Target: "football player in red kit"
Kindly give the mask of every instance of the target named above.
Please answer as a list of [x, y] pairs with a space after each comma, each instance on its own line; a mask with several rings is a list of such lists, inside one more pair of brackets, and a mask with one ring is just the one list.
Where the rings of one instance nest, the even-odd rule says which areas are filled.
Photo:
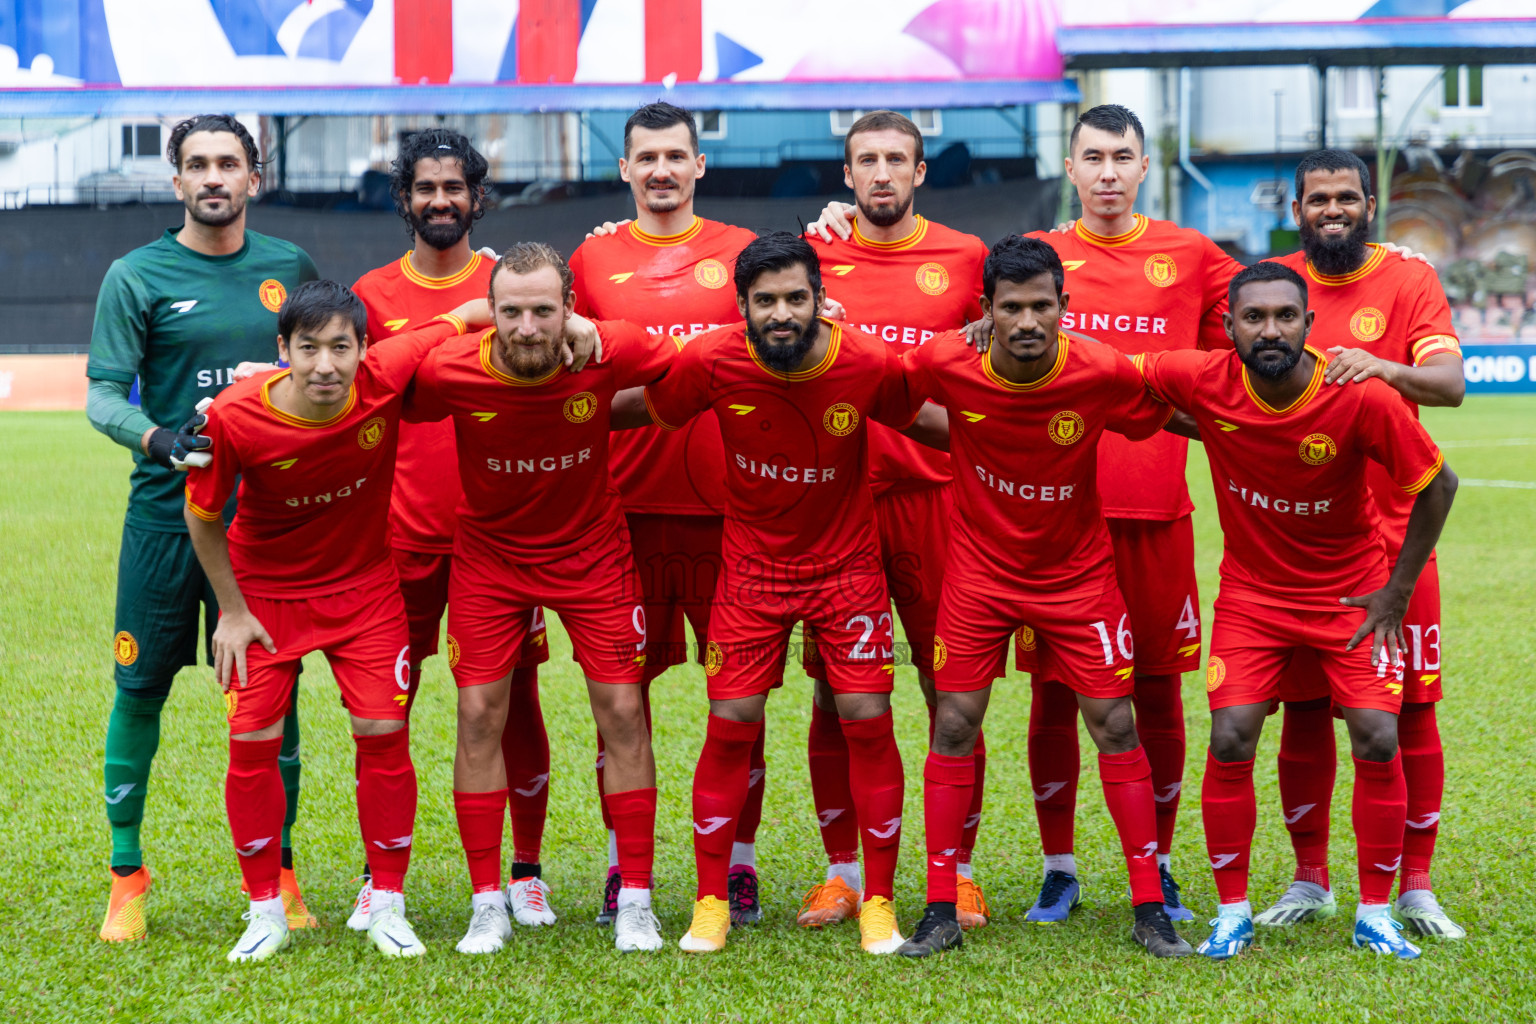
[[[1264, 721], [1281, 689], [1281, 670], [1299, 650], [1315, 659], [1349, 729], [1355, 770], [1353, 809], [1360, 891], [1353, 944], [1407, 960], [1419, 956], [1389, 912], [1392, 884], [1402, 857], [1407, 800], [1397, 730], [1402, 691], [1403, 616], [1450, 508], [1457, 480], [1402, 398], [1378, 380], [1340, 388], [1325, 383], [1327, 356], [1305, 344], [1312, 322], [1305, 279], [1282, 263], [1264, 262], [1243, 270], [1230, 284], [1227, 326], [1236, 351], [1219, 353], [1173, 352], [1138, 356], [1149, 390], [1192, 415], [1208, 454], [1226, 544], [1206, 679], [1213, 723], [1201, 798], [1207, 846], [1221, 904], [1212, 932], [1198, 950], [1210, 959], [1228, 959], [1252, 944], [1253, 927], [1247, 882], [1256, 813], [1252, 762]], [[1372, 461], [1413, 500], [1406, 536], [1394, 562], [1390, 558], [1367, 477]]]
[[[1293, 212], [1301, 229], [1302, 251], [1279, 260], [1307, 278], [1314, 321], [1309, 344], [1330, 356], [1324, 384], [1337, 387], [1375, 378], [1398, 391], [1414, 417], [1420, 405], [1457, 406], [1466, 392], [1461, 355], [1447, 300], [1433, 269], [1421, 262], [1399, 260], [1368, 241], [1375, 207], [1368, 168], [1358, 156], [1343, 150], [1309, 153], [1298, 166]], [[1396, 911], [1406, 925], [1420, 935], [1455, 939], [1466, 933], [1440, 906], [1430, 886], [1430, 867], [1440, 820], [1446, 766], [1434, 707], [1442, 697], [1441, 630], [1438, 565], [1432, 552], [1403, 620], [1407, 651], [1398, 733], [1408, 801]], [[1257, 925], [1287, 925], [1336, 912], [1327, 872], [1328, 825], [1337, 760], [1327, 684], [1314, 659], [1302, 654], [1290, 666], [1280, 688], [1285, 707], [1279, 756], [1279, 783], [1284, 814], [1298, 862], [1293, 886], [1271, 907], [1254, 918]], [[1402, 550], [1414, 498], [1373, 461], [1366, 471], [1392, 562]]]

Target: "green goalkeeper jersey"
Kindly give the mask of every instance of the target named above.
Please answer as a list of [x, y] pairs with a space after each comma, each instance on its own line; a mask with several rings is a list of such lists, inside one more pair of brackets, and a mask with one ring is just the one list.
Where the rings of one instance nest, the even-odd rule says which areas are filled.
[[[111, 265], [99, 291], [87, 368], [88, 378], [128, 383], [138, 378], [142, 411], [158, 426], [175, 428], [190, 418], [199, 399], [216, 395], [229, 383], [234, 366], [243, 361], [276, 361], [277, 312], [290, 290], [319, 276], [310, 257], [295, 244], [247, 230], [243, 246], [233, 254], [213, 257], [190, 250], [175, 239], [180, 229], [170, 229], [158, 240], [132, 251]], [[127, 525], [158, 531], [183, 532], [184, 474], [156, 464], [135, 447]]]

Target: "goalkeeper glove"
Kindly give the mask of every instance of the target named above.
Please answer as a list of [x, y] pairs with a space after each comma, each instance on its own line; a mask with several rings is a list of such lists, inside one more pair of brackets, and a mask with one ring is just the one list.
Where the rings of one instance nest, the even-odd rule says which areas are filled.
[[206, 451], [212, 447], [212, 440], [198, 433], [207, 425], [206, 410], [213, 400], [205, 398], [198, 403], [194, 415], [178, 429], [158, 428], [151, 433], [146, 444], [146, 454], [158, 464], [183, 472], [192, 467], [205, 467], [211, 464], [212, 456]]

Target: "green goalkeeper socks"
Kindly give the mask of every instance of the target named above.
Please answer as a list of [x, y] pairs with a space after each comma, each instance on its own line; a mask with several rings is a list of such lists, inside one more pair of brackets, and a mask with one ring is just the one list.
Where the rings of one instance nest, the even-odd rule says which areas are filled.
[[106, 810], [112, 833], [112, 867], [135, 868], [142, 864], [140, 832], [151, 764], [159, 743], [161, 709], [165, 698], [143, 700], [118, 691], [109, 719], [105, 747], [104, 781]]
[[286, 798], [286, 808], [282, 831], [282, 847], [287, 850], [292, 846], [291, 831], [297, 817], [299, 801], [301, 772], [300, 747], [300, 726], [297, 712], [298, 680], [296, 676], [288, 713], [284, 719], [284, 729], [278, 762]]

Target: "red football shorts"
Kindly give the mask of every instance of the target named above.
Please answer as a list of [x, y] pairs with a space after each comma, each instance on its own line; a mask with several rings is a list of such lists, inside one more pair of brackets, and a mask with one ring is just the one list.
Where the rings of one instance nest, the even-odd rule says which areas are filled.
[[807, 634], [813, 632], [833, 691], [887, 693], [893, 689], [894, 626], [884, 576], [873, 572], [850, 572], [816, 589], [764, 590], [751, 581], [722, 580], [714, 604], [705, 661], [708, 695], [711, 700], [734, 699], [764, 693], [782, 683], [790, 637], [797, 622], [804, 622]]
[[1011, 637], [1037, 664], [1035, 670], [1087, 697], [1114, 698], [1132, 694], [1136, 652], [1123, 598], [1111, 577], [1103, 587], [1066, 595], [1060, 601], [1022, 600], [973, 591], [951, 584], [944, 588], [935, 643], [936, 688], [943, 691], [971, 691], [984, 688], [1005, 674], [1007, 649]]
[[[1403, 704], [1427, 704], [1440, 700], [1444, 695], [1440, 682], [1440, 564], [1431, 557], [1413, 588], [1413, 596], [1408, 599], [1408, 610], [1403, 616]], [[1309, 651], [1297, 651], [1280, 676], [1280, 700], [1289, 703], [1321, 699], [1332, 694], [1317, 658]]]
[[388, 584], [298, 600], [246, 597], [247, 606], [271, 637], [277, 653], [269, 653], [259, 644], [252, 644], [246, 651], [247, 679], [241, 681], [234, 672], [230, 690], [224, 696], [231, 735], [252, 732], [276, 723], [288, 712], [293, 686], [303, 656], [317, 650], [324, 652], [340, 689], [344, 706], [356, 717], [374, 720], [401, 720], [407, 717], [409, 681], [409, 644], [404, 605], [397, 587]]
[[[1371, 638], [1367, 635], [1352, 652], [1344, 649], [1363, 619], [1364, 609], [1293, 609], [1217, 594], [1206, 683], [1210, 708], [1330, 697], [1338, 707], [1371, 708], [1397, 713], [1403, 703], [1403, 667], [1371, 664]], [[1281, 686], [1288, 666], [1307, 671], [1305, 678], [1322, 681], [1322, 689], [1311, 683], [1305, 695]]]
[[626, 515], [636, 568], [640, 576], [647, 631], [645, 681], [653, 680], [671, 666], [687, 663], [689, 651], [685, 623], [692, 625], [699, 652], [699, 663], [703, 664], [703, 648], [708, 639], [711, 609], [720, 572], [723, 518], [719, 516], [630, 513]]
[[[452, 555], [422, 552], [393, 548], [393, 557], [400, 580], [400, 590], [405, 603], [409, 632], [412, 664], [418, 665], [438, 652], [440, 627], [447, 601]], [[542, 614], [535, 629], [525, 640], [517, 667], [530, 667], [547, 661], [549, 656]]]
[[[1138, 673], [1149, 675], [1179, 674], [1200, 669], [1201, 628], [1200, 607], [1194, 561], [1194, 534], [1190, 515], [1173, 521], [1106, 519], [1113, 546], [1117, 580], [1130, 617]], [[1016, 640], [1015, 661], [1018, 670], [1040, 674], [1034, 653]]]
[[[898, 647], [894, 655], [895, 665], [913, 664], [923, 675], [933, 676], [933, 644], [942, 589], [944, 557], [948, 548], [953, 501], [949, 485], [889, 493], [875, 498], [874, 510], [887, 589], [896, 608], [906, 640], [905, 649]], [[814, 635], [809, 635], [803, 651], [803, 668], [811, 677], [824, 680], [827, 676]]]
[[491, 548], [461, 536], [453, 560], [449, 588], [448, 626], [449, 664], [459, 687], [490, 683], [506, 677], [518, 663], [518, 653], [530, 635], [543, 628], [543, 608], [557, 613], [572, 643], [574, 659], [592, 681], [617, 684], [640, 683], [646, 658], [646, 632], [639, 580], [625, 531], [615, 529], [611, 536], [565, 558], [536, 565], [513, 562]]

